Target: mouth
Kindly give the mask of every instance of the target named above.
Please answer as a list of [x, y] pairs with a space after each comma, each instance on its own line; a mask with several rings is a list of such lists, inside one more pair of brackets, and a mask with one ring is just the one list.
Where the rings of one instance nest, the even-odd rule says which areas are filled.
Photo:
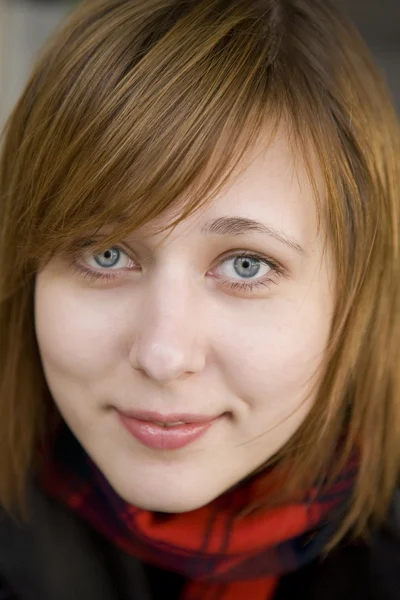
[[171, 422], [173, 423], [166, 422], [162, 422], [154, 421], [154, 423], [161, 426], [166, 428], [173, 427], [180, 425], [183, 425], [188, 424], [183, 421]]
[[154, 423], [163, 426], [172, 426], [184, 424], [201, 423], [206, 423], [214, 420], [218, 415], [214, 416], [208, 415], [185, 413], [173, 413], [165, 415], [155, 411], [129, 411], [121, 410], [119, 412], [129, 418], [133, 418]]
[[210, 428], [214, 424], [220, 419], [222, 415], [214, 416], [194, 414], [176, 414], [162, 415], [156, 412], [130, 411], [117, 411], [120, 422], [129, 433], [138, 441], [143, 445], [154, 450], [176, 450], [184, 447], [194, 442], [204, 435]]

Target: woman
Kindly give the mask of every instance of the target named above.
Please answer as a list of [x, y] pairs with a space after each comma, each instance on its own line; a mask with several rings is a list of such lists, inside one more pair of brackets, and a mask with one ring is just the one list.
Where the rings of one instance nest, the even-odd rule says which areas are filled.
[[399, 127], [385, 86], [359, 36], [327, 0], [99, 0], [81, 4], [45, 51], [6, 127], [1, 168], [1, 363], [0, 575], [4, 597], [26, 600], [181, 598], [185, 600], [370, 598], [384, 600], [400, 598], [398, 502], [400, 407]]

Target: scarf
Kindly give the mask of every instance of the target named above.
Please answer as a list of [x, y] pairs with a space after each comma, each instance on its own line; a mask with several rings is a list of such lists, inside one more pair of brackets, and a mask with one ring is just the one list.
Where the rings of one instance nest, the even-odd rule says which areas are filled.
[[184, 576], [186, 582], [180, 600], [236, 600], [247, 598], [254, 600], [269, 600], [273, 598], [281, 576], [298, 569], [316, 559], [337, 529], [352, 491], [357, 470], [357, 457], [352, 456], [342, 472], [327, 490], [321, 485], [312, 489], [296, 502], [247, 514], [244, 510], [268, 488], [268, 480], [275, 481], [274, 470], [256, 475], [235, 487], [204, 507], [186, 513], [170, 514], [152, 512], [135, 507], [120, 498], [68, 429], [64, 425], [50, 451], [45, 453], [41, 473], [41, 484], [45, 491], [77, 514], [87, 523], [119, 548], [146, 563]]

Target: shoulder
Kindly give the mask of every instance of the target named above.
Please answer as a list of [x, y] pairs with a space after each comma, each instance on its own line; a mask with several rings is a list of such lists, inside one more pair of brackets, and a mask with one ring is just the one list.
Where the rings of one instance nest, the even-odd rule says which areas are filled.
[[400, 489], [394, 496], [386, 521], [371, 537], [368, 542], [361, 541], [344, 542], [329, 554], [326, 558], [317, 560], [297, 572], [284, 577], [278, 589], [276, 600], [288, 600], [292, 598], [298, 600], [353, 600], [358, 597], [367, 600], [399, 600], [400, 596]]
[[400, 596], [400, 489], [398, 489], [394, 496], [386, 523], [378, 530], [372, 540], [370, 555], [370, 561], [373, 589], [379, 590], [381, 600], [397, 600]]
[[[35, 486], [30, 485], [28, 497], [28, 520], [19, 522], [0, 509], [0, 600], [71, 600], [117, 600], [128, 597], [119, 593], [113, 572], [110, 568], [107, 552], [100, 537], [87, 527], [72, 513], [50, 499]], [[138, 561], [131, 560], [131, 565], [133, 598], [140, 600], [148, 600], [148, 596], [144, 587]]]
[[18, 600], [17, 598], [7, 585], [5, 582], [0, 579], [0, 600]]
[[[115, 600], [117, 594], [112, 583], [115, 579], [109, 568], [110, 563], [121, 563], [117, 579], [121, 581], [124, 572], [130, 572], [126, 587], [135, 591], [134, 597], [140, 599], [149, 597], [143, 577], [141, 565], [131, 558], [128, 568], [124, 568], [124, 557], [113, 557], [112, 561], [107, 560], [107, 552], [98, 538], [70, 513], [47, 498], [38, 490], [32, 487], [29, 496], [30, 519], [22, 525], [0, 510], [0, 600], [55, 600]], [[316, 561], [294, 573], [284, 577], [278, 589], [276, 600], [351, 600], [358, 598], [365, 600], [399, 600], [400, 580], [400, 489], [394, 496], [387, 521], [373, 536], [369, 543], [357, 542], [343, 544], [322, 560]], [[15, 592], [15, 596], [11, 593], [9, 587]]]

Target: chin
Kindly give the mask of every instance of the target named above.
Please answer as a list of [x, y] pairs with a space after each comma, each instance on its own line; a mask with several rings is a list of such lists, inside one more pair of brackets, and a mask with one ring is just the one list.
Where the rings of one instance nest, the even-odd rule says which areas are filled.
[[176, 514], [190, 512], [200, 508], [206, 505], [215, 498], [197, 500], [197, 501], [186, 498], [178, 497], [165, 497], [165, 494], [147, 496], [144, 494], [133, 493], [121, 496], [126, 502], [144, 510], [147, 510], [153, 512], [158, 512]]
[[132, 502], [130, 503], [143, 510], [147, 510], [151, 512], [155, 512], [173, 514], [179, 514], [191, 512], [202, 507], [207, 503], [196, 504], [192, 504], [184, 503], [178, 501], [164, 502], [162, 501], [158, 502], [151, 501], [142, 503], [136, 502], [137, 503]]
[[176, 486], [171, 486], [171, 493], [165, 493], [165, 488], [159, 489], [155, 486], [149, 486], [148, 484], [144, 487], [138, 483], [134, 486], [121, 485], [116, 482], [108, 481], [121, 498], [127, 503], [142, 509], [154, 512], [173, 513], [181, 513], [190, 512], [200, 508], [206, 505], [216, 498], [220, 494], [205, 494], [203, 490], [198, 490], [198, 494], [192, 488], [191, 493], [187, 494], [182, 489], [177, 491]]

